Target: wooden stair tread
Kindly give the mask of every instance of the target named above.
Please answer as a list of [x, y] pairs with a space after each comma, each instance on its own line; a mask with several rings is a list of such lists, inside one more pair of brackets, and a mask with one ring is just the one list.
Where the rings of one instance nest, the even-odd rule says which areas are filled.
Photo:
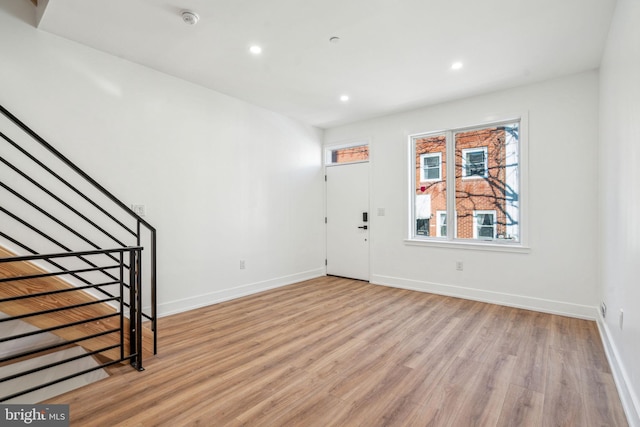
[[[10, 316], [14, 316], [56, 308], [62, 305], [70, 306], [99, 300], [85, 291], [74, 291], [57, 294], [0, 303], [0, 311]], [[91, 318], [117, 313], [117, 310], [105, 303], [100, 303], [47, 314], [28, 317], [21, 320], [43, 329]], [[0, 299], [37, 293], [57, 290], [74, 288], [71, 284], [55, 276], [42, 278], [12, 281], [0, 284]], [[66, 340], [72, 340], [113, 329], [118, 329], [120, 324], [119, 315], [104, 320], [88, 322], [75, 326], [64, 328], [51, 332]], [[47, 271], [30, 262], [13, 262], [0, 264], [0, 277], [13, 277], [47, 273]], [[93, 351], [119, 343], [119, 333], [112, 333], [77, 343], [87, 350]], [[153, 354], [153, 331], [143, 326], [143, 357], [147, 358]], [[116, 348], [100, 353], [106, 357], [114, 361], [120, 358], [120, 350]], [[129, 322], [125, 316], [124, 320], [125, 326], [125, 356], [129, 354], [128, 344], [129, 340], [128, 326]], [[16, 254], [0, 246], [0, 258], [17, 256]]]

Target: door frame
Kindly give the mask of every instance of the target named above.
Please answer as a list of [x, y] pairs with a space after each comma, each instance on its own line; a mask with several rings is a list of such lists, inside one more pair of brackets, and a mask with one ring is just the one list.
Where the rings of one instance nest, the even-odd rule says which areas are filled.
[[[325, 256], [325, 263], [324, 267], [325, 275], [327, 275], [328, 243], [327, 222], [327, 202], [328, 198], [327, 185], [327, 169], [329, 168], [360, 163], [369, 163], [368, 175], [367, 179], [368, 183], [368, 221], [369, 227], [368, 242], [368, 280], [370, 283], [372, 268], [372, 246], [371, 244], [373, 240], [372, 225], [375, 225], [373, 220], [372, 201], [372, 176], [371, 169], [373, 164], [372, 160], [371, 145], [371, 138], [360, 138], [356, 139], [343, 140], [325, 144], [323, 146], [323, 158], [324, 188], [323, 208], [324, 212], [325, 228], [324, 250]], [[330, 163], [332, 150], [360, 146], [364, 145], [368, 146], [368, 160], [350, 162], [333, 164]]]

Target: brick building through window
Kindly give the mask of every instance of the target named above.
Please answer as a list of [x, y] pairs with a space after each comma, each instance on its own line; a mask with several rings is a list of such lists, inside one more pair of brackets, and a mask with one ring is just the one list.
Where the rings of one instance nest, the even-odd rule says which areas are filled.
[[330, 155], [331, 155], [330, 162], [332, 164], [347, 163], [363, 161], [367, 161], [369, 158], [369, 149], [368, 145], [359, 145], [331, 150]]
[[415, 206], [416, 236], [446, 236], [447, 225], [455, 224], [454, 238], [487, 240], [500, 239], [519, 240], [518, 185], [518, 152], [517, 142], [518, 123], [509, 125], [451, 132], [455, 165], [455, 219], [451, 222], [447, 217], [447, 175], [449, 170], [447, 166], [447, 133], [415, 137]]

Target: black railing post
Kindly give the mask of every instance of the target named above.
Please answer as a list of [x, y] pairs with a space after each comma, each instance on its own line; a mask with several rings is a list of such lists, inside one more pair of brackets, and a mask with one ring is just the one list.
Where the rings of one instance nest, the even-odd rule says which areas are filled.
[[150, 244], [151, 252], [150, 256], [151, 262], [150, 268], [151, 298], [151, 310], [153, 337], [153, 355], [157, 354], [157, 303], [156, 280], [156, 270], [157, 266], [156, 261], [156, 230], [151, 230], [151, 240]]
[[144, 370], [143, 365], [143, 350], [142, 339], [143, 335], [142, 318], [142, 271], [141, 249], [135, 249], [136, 257], [136, 262], [135, 266], [136, 270], [136, 293], [137, 297], [136, 304], [136, 335], [137, 359], [136, 368], [140, 371]]
[[119, 303], [120, 341], [120, 359], [123, 360], [125, 356], [124, 353], [124, 295], [124, 253], [122, 250], [119, 254], [120, 263], [119, 274], [120, 281], [119, 286]]
[[[129, 252], [129, 330], [129, 356], [136, 354], [136, 341], [134, 338], [134, 334], [137, 328], [135, 323], [137, 318], [136, 313], [136, 288], [136, 281], [137, 277], [135, 272], [136, 262], [135, 251], [131, 250]], [[132, 357], [130, 363], [135, 366], [135, 361]]]
[[[13, 313], [7, 317], [0, 318], [0, 324], [33, 317], [53, 315], [65, 322], [53, 326], [32, 331], [0, 338], [0, 344], [8, 343], [45, 333], [50, 333], [72, 327], [83, 329], [88, 323], [99, 324], [102, 320], [119, 318], [119, 327], [115, 327], [109, 320], [100, 329], [89, 328], [86, 334], [61, 336], [62, 341], [54, 344], [49, 344], [11, 353], [0, 358], [1, 365], [48, 352], [62, 350], [72, 345], [86, 346], [86, 351], [80, 354], [58, 359], [33, 368], [25, 369], [0, 378], [0, 402], [4, 402], [26, 394], [93, 371], [123, 362], [128, 359], [137, 370], [141, 371], [143, 362], [142, 331], [141, 246], [114, 249], [4, 257], [0, 258], [0, 266], [9, 273], [0, 279], [0, 286], [17, 286], [16, 283], [28, 280], [45, 280], [55, 276], [64, 282], [64, 277], [89, 272], [113, 270], [119, 280], [104, 282], [81, 286], [58, 286], [48, 290], [40, 290], [10, 297], [0, 298], [0, 304], [16, 301], [36, 301], [40, 298], [48, 298], [59, 295], [77, 295], [91, 289], [97, 289], [108, 286], [119, 286], [119, 296], [99, 299], [90, 296], [61, 298], [59, 306], [20, 313]], [[54, 272], [13, 272], [11, 268], [3, 268], [7, 264], [59, 259], [76, 259], [85, 256], [99, 256], [100, 267], [78, 269]], [[100, 355], [111, 360], [86, 369], [80, 368], [71, 374], [60, 377], [55, 373], [53, 380], [43, 379], [42, 383], [20, 390], [25, 384], [15, 382], [26, 376], [45, 371], [51, 372], [59, 366], [85, 358]], [[126, 271], [128, 267], [130, 271], [130, 306], [132, 310], [129, 314], [131, 321], [130, 338], [132, 350], [129, 355], [125, 355], [125, 303]], [[78, 309], [103, 304], [116, 304], [120, 310], [87, 312], [87, 317], [79, 320], [65, 318], [65, 314]], [[110, 343], [96, 343], [93, 339], [110, 336], [114, 337]], [[108, 254], [114, 255], [119, 261], [115, 264], [103, 257]], [[125, 264], [125, 252], [129, 253], [130, 267]], [[2, 394], [10, 391], [9, 395]]]

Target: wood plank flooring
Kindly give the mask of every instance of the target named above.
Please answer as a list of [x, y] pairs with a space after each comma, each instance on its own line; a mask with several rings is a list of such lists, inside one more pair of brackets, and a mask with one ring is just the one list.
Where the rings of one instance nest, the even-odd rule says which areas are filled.
[[159, 320], [159, 355], [146, 361], [144, 373], [121, 368], [118, 375], [47, 401], [70, 404], [71, 426], [408, 426], [627, 426], [595, 323], [582, 320], [418, 292], [389, 288], [341, 278], [327, 276]]

